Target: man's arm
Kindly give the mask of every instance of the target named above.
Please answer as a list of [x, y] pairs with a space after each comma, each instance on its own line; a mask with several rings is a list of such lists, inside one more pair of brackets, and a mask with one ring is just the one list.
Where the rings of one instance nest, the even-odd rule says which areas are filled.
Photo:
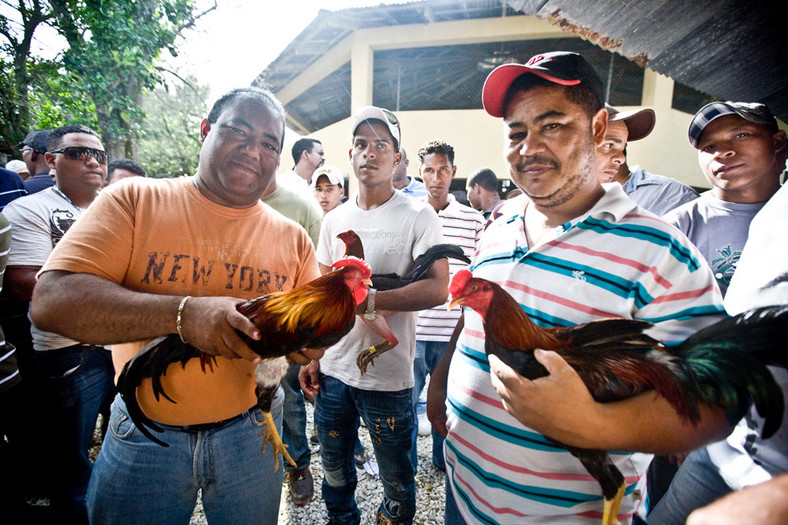
[[[91, 274], [49, 270], [41, 275], [34, 289], [30, 311], [33, 322], [39, 329], [55, 332], [82, 342], [92, 344], [111, 344], [150, 339], [161, 336], [177, 333], [176, 318], [183, 296], [152, 294], [130, 290], [110, 280]], [[253, 361], [260, 359], [237, 334], [236, 329], [253, 339], [259, 339], [260, 335], [255, 325], [234, 308], [241, 300], [228, 297], [192, 297], [183, 307], [181, 332], [188, 343], [205, 352], [229, 358], [242, 358]]]
[[448, 375], [450, 364], [456, 345], [458, 338], [464, 327], [464, 317], [461, 316], [451, 336], [447, 347], [441, 359], [434, 370], [431, 372], [427, 398], [427, 416], [433, 427], [436, 431], [444, 437], [446, 437], [448, 430], [446, 426], [447, 419], [445, 403], [447, 395], [447, 387]]
[[[376, 310], [403, 311], [419, 311], [444, 304], [448, 298], [449, 268], [448, 259], [440, 259], [434, 263], [427, 273], [426, 277], [403, 287], [391, 290], [378, 291], [376, 295]], [[363, 312], [367, 306], [363, 302], [359, 311]]]
[[555, 352], [536, 350], [535, 357], [548, 369], [550, 375], [532, 381], [521, 376], [493, 355], [489, 356], [492, 382], [502, 399], [506, 410], [525, 425], [545, 435], [568, 445], [585, 448], [666, 454], [694, 449], [710, 442], [724, 438], [732, 429], [725, 416], [725, 411], [719, 407], [712, 408], [700, 403], [701, 420], [696, 427], [683, 420], [666, 400], [654, 392], [647, 392], [625, 400], [608, 403], [599, 403], [594, 400], [578, 374]]
[[5, 276], [6, 287], [8, 291], [13, 298], [23, 302], [27, 302], [31, 301], [34, 287], [36, 283], [36, 275], [41, 267], [39, 266], [7, 266]]
[[788, 523], [788, 474], [783, 474], [766, 482], [734, 492], [705, 507], [693, 511], [687, 518], [686, 525], [739, 525], [748, 523], [767, 524]]

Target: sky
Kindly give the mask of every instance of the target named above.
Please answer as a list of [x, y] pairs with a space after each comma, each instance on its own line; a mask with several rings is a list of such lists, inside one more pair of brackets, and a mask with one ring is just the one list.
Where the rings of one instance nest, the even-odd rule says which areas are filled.
[[[181, 54], [175, 59], [169, 58], [166, 62], [177, 68], [180, 73], [192, 72], [201, 83], [210, 86], [212, 100], [232, 88], [249, 85], [317, 15], [321, 8], [331, 10], [384, 4], [403, 3], [403, 1], [381, 0], [334, 0], [330, 2], [313, 0], [289, 0], [277, 1], [251, 0], [216, 0], [217, 8], [200, 19], [195, 29], [186, 31], [180, 44]], [[214, 4], [212, 0], [197, 0], [198, 12]]]
[[[410, 0], [333, 0], [329, 2], [312, 0], [195, 0], [197, 13], [205, 11], [215, 3], [217, 7], [198, 20], [195, 27], [184, 31], [178, 42], [179, 56], [174, 58], [165, 51], [162, 56], [164, 63], [182, 76], [193, 73], [200, 83], [208, 85], [211, 90], [211, 102], [232, 88], [249, 85], [319, 13], [320, 9], [336, 10], [384, 4], [404, 3]], [[35, 54], [47, 58], [53, 58], [66, 46], [65, 40], [52, 29], [44, 25], [39, 25], [34, 36], [33, 48]], [[0, 13], [12, 19], [16, 19], [16, 12], [5, 2], [0, 2]]]

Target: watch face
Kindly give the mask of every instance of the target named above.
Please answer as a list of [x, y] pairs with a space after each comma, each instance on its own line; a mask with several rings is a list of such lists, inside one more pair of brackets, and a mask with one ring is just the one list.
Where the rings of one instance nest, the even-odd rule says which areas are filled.
[[365, 319], [371, 321], [375, 320], [377, 318], [377, 314], [375, 313], [365, 313], [364, 316]]

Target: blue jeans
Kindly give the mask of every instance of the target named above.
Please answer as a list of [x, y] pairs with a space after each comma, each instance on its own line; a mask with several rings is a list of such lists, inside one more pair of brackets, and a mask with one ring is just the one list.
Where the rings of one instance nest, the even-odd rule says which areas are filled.
[[[416, 341], [414, 365], [414, 386], [412, 400], [414, 410], [417, 410], [418, 401], [425, 384], [427, 374], [433, 372], [448, 346], [448, 342], [422, 341]], [[445, 470], [445, 462], [443, 454], [443, 448], [444, 438], [436, 430], [432, 428], [432, 463], [441, 470]], [[418, 425], [415, 425], [412, 437], [412, 454], [411, 459], [414, 469], [417, 470], [418, 461], [417, 454]]]
[[[277, 523], [283, 478], [282, 457], [278, 458], [281, 467], [275, 471], [273, 453], [270, 444], [261, 455], [263, 440], [261, 435], [262, 412], [256, 407], [216, 430], [188, 431], [165, 425], [163, 434], [153, 432], [169, 446], [165, 448], [151, 441], [140, 432], [129, 418], [123, 398], [117, 396], [112, 406], [109, 430], [95, 465], [88, 490], [88, 508], [92, 524], [188, 524], [196, 502], [198, 489], [202, 489], [202, 499], [206, 518], [211, 525]], [[284, 394], [279, 388], [271, 407], [277, 429], [281, 429], [282, 409]]]
[[56, 434], [51, 437], [47, 449], [39, 452], [51, 458], [50, 469], [46, 474], [51, 481], [52, 506], [58, 508], [57, 513], [71, 517], [66, 521], [86, 523], [86, 513], [85, 498], [93, 465], [88, 456], [88, 451], [99, 413], [107, 410], [116, 392], [114, 384], [114, 371], [110, 351], [98, 346], [75, 345], [59, 349], [34, 352], [36, 372], [41, 381], [48, 412], [44, 417], [48, 419], [50, 428], [57, 429]]
[[444, 521], [444, 525], [465, 525], [466, 523], [462, 517], [457, 506], [448, 478], [447, 476], [445, 479], [445, 502]]
[[321, 374], [319, 380], [319, 393], [316, 397], [315, 418], [318, 428], [324, 477], [322, 485], [322, 494], [331, 524], [354, 525], [360, 524], [361, 515], [354, 497], [357, 481], [357, 476], [353, 453], [358, 434], [356, 425], [359, 415], [364, 419], [371, 438], [385, 495], [377, 513], [396, 524], [410, 525], [415, 514], [416, 499], [414, 473], [410, 459], [411, 447], [411, 435], [415, 421], [411, 401], [411, 389], [390, 392], [361, 390], [347, 385], [337, 379]]
[[710, 503], [729, 493], [731, 489], [720, 475], [717, 467], [711, 461], [705, 447], [691, 452], [680, 466], [667, 491], [654, 508], [650, 510], [647, 516], [648, 525], [661, 525], [684, 524], [688, 515], [694, 510]]
[[306, 435], [306, 414], [304, 397], [298, 381], [298, 374], [301, 365], [292, 363], [281, 383], [284, 393], [283, 421], [282, 426], [283, 430], [282, 435], [283, 442], [288, 446], [288, 451], [296, 464], [295, 468], [286, 461], [285, 465], [285, 472], [291, 472], [309, 467], [311, 459], [311, 454]]

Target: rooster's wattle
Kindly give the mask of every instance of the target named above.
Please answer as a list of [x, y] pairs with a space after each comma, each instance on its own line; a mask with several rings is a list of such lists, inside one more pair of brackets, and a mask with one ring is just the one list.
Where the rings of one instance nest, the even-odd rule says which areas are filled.
[[[287, 355], [305, 348], [321, 348], [332, 346], [348, 333], [354, 325], [356, 307], [366, 299], [371, 272], [368, 265], [360, 259], [347, 257], [335, 262], [332, 271], [303, 286], [286, 291], [267, 294], [238, 304], [237, 310], [251, 320], [260, 331], [261, 339], [256, 341], [241, 334], [251, 349], [264, 358], [256, 367], [256, 393], [258, 405], [264, 414], [265, 436], [263, 451], [269, 441], [273, 445], [277, 469], [279, 454], [295, 466], [279, 436], [270, 412], [272, 400], [281, 380], [288, 370]], [[161, 428], [144, 414], [137, 400], [136, 391], [144, 378], [151, 378], [153, 391], [157, 400], [162, 396], [175, 403], [162, 388], [161, 379], [169, 365], [180, 362], [183, 367], [191, 359], [200, 358], [203, 369], [213, 364], [213, 357], [182, 341], [177, 333], [154, 340], [137, 353], [124, 367], [118, 379], [118, 389], [128, 408], [129, 415], [141, 432], [156, 443], [168, 446], [153, 435], [148, 428], [161, 432]]]
[[[788, 332], [788, 305], [762, 308], [720, 321], [698, 332], [679, 345], [669, 348], [643, 333], [652, 323], [630, 319], [599, 320], [571, 327], [544, 328], [533, 323], [517, 302], [500, 286], [485, 279], [473, 277], [471, 271], [463, 270], [455, 275], [450, 285], [451, 305], [463, 305], [478, 312], [483, 320], [486, 353], [495, 355], [521, 375], [532, 380], [549, 374], [535, 358], [533, 350], [539, 348], [557, 352], [575, 369], [596, 401], [609, 402], [628, 398], [653, 389], [666, 399], [684, 419], [695, 424], [700, 418], [699, 403], [723, 407], [732, 426], [744, 416], [752, 402], [765, 420], [762, 436], [769, 437], [780, 427], [783, 410], [783, 396], [766, 365], [788, 366], [788, 354], [785, 350], [785, 337]], [[624, 478], [605, 451], [578, 448], [559, 444], [581, 461], [586, 469], [600, 484], [605, 501], [603, 520], [604, 525], [617, 523], [618, 508], [624, 492]]]

